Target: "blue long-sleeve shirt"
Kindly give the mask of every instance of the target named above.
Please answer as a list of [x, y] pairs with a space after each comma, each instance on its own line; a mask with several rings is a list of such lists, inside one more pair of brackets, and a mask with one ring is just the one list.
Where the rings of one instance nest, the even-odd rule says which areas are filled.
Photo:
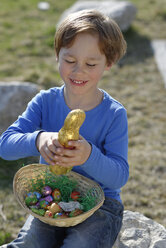
[[[128, 146], [128, 133], [127, 116], [125, 108], [120, 103], [114, 99], [107, 93], [103, 90], [104, 97], [102, 101], [98, 106], [91, 110], [86, 112], [86, 118], [80, 129], [80, 133], [92, 146], [92, 151], [90, 156], [86, 162], [80, 166], [73, 167], [73, 171], [77, 172], [98, 182], [102, 187], [105, 193], [105, 195], [121, 201], [120, 196], [120, 188], [126, 184], [129, 174], [129, 168], [127, 160]], [[42, 90], [30, 101], [25, 112], [0, 136], [0, 156], [6, 160], [16, 160], [20, 158], [31, 156], [39, 156], [40, 154], [37, 149], [36, 144], [36, 138], [39, 132], [42, 130], [49, 132], [58, 132], [61, 128], [68, 113], [71, 111], [65, 102], [63, 92], [64, 86], [60, 87], [54, 88], [47, 90]], [[40, 163], [46, 163], [40, 155]]]

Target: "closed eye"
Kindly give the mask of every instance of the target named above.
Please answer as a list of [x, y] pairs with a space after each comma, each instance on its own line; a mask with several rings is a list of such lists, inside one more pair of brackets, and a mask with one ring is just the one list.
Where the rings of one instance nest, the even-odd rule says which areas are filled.
[[64, 62], [71, 63], [75, 63], [75, 61], [64, 60], [66, 61]]
[[87, 66], [93, 67], [97, 65], [95, 64], [88, 64], [87, 62]]

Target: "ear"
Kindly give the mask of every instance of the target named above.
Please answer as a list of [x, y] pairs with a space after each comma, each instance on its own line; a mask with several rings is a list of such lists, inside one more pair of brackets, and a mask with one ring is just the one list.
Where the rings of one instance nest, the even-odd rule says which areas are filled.
[[110, 64], [105, 66], [105, 71], [109, 71], [113, 64], [113, 63]]
[[59, 60], [59, 58], [57, 54], [56, 49], [55, 52], [56, 62], [60, 61]]

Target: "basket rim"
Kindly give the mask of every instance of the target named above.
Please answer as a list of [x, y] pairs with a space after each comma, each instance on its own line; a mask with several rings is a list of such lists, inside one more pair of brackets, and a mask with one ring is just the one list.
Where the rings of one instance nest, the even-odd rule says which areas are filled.
[[13, 191], [17, 201], [27, 213], [32, 215], [37, 218], [41, 220], [41, 221], [51, 225], [57, 226], [61, 226], [62, 221], [66, 223], [67, 224], [62, 226], [71, 226], [72, 224], [72, 222], [80, 222], [76, 224], [78, 224], [83, 221], [81, 220], [83, 217], [83, 220], [87, 219], [89, 217], [98, 209], [103, 205], [105, 198], [104, 193], [100, 185], [96, 182], [76, 172], [71, 171], [66, 174], [66, 175], [70, 175], [75, 177], [84, 180], [97, 188], [100, 192], [100, 196], [101, 196], [96, 206], [95, 206], [91, 209], [77, 216], [63, 219], [58, 219], [50, 218], [38, 215], [31, 211], [30, 208], [27, 207], [25, 203], [22, 202], [17, 191], [16, 185], [20, 175], [21, 174], [28, 170], [32, 169], [36, 167], [43, 169], [47, 169], [49, 165], [37, 163], [33, 163], [35, 164], [30, 164], [20, 168], [16, 173], [13, 180]]

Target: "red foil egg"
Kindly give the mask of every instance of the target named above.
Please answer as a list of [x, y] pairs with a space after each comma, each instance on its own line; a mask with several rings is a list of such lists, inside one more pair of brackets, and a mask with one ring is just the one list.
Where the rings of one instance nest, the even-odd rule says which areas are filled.
[[71, 194], [71, 198], [75, 201], [79, 199], [80, 197], [80, 192], [76, 191], [73, 191]]
[[53, 213], [50, 211], [48, 210], [46, 211], [44, 216], [46, 217], [53, 218]]

